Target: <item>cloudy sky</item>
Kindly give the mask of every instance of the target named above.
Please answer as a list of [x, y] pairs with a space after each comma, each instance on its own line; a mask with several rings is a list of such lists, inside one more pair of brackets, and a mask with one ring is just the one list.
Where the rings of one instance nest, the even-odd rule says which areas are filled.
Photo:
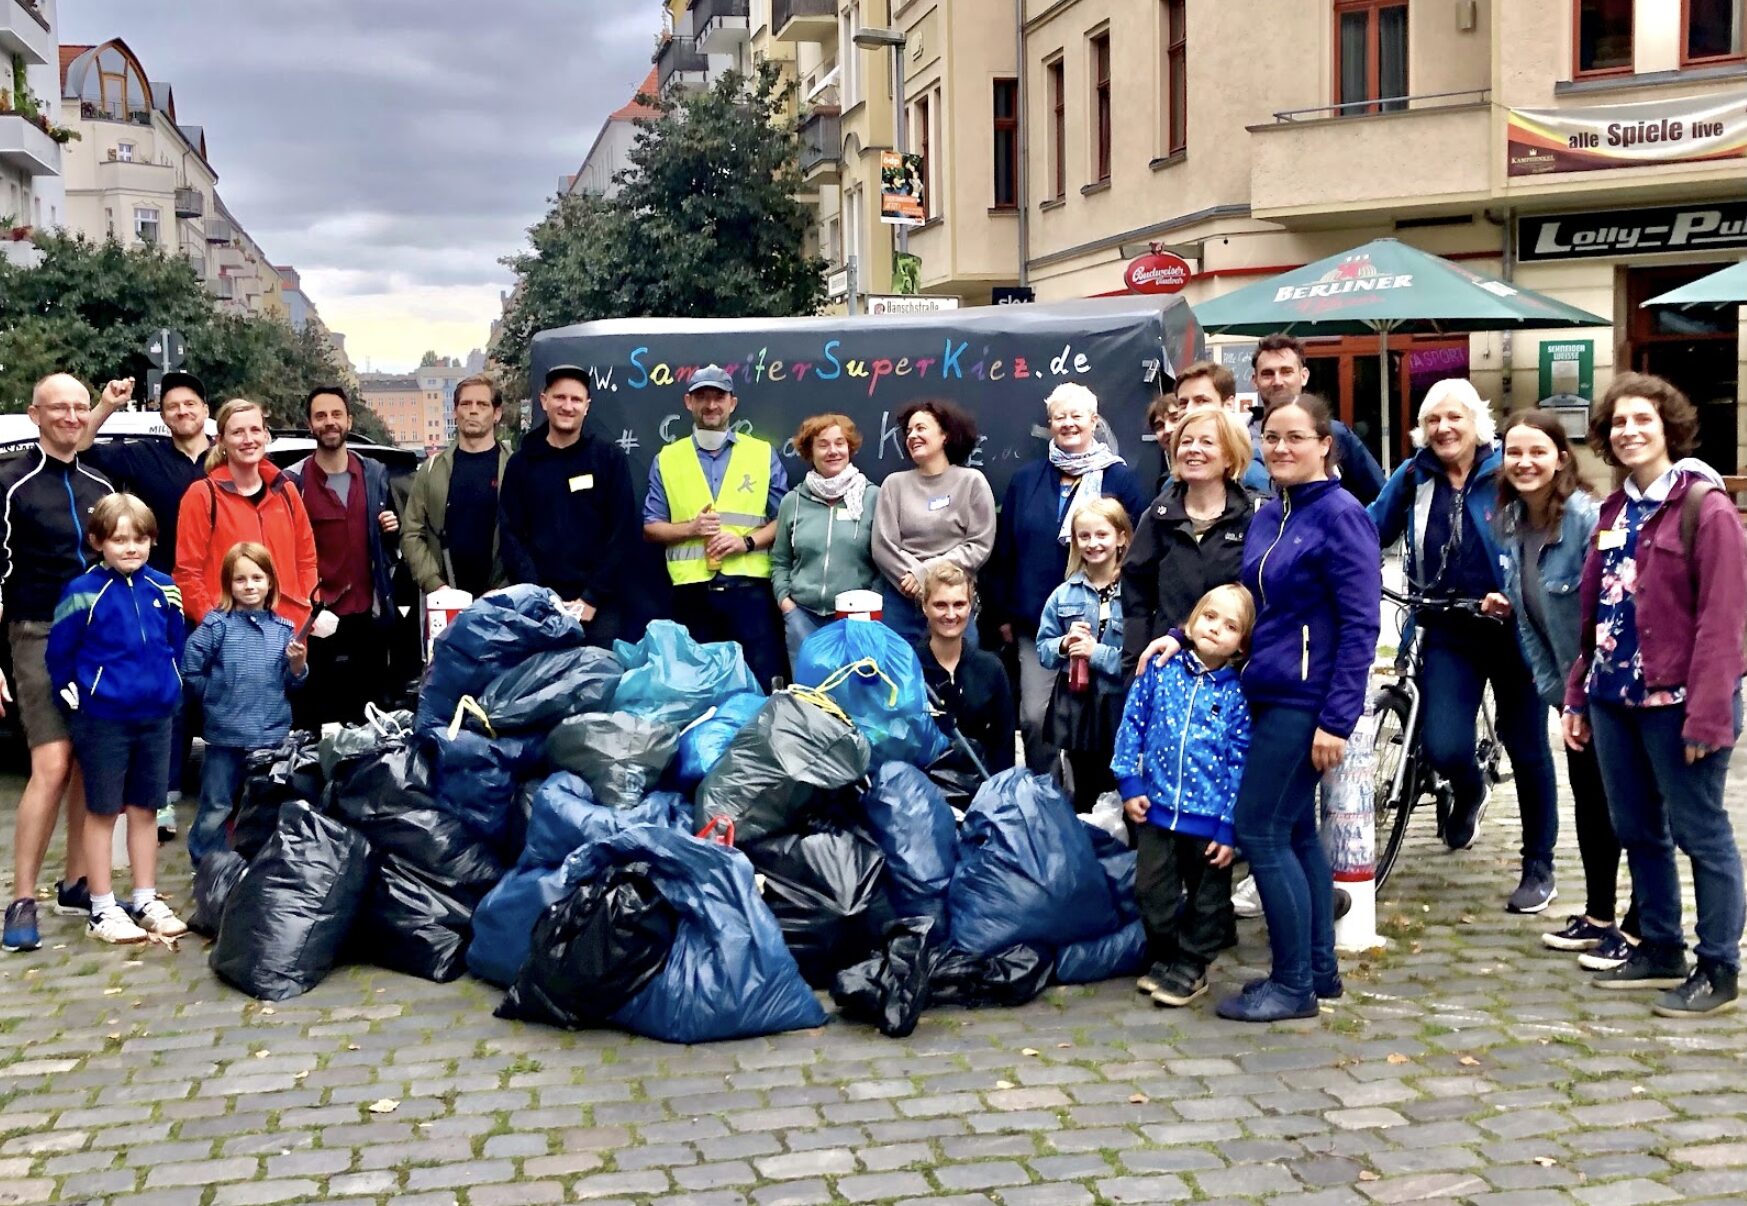
[[94, 43], [119, 35], [136, 51], [152, 79], [173, 83], [180, 121], [203, 125], [224, 201], [275, 262], [295, 265], [325, 321], [345, 336], [359, 369], [411, 368], [425, 348], [459, 357], [484, 344], [510, 276], [497, 260], [519, 248], [564, 174], [575, 172], [606, 115], [627, 101], [646, 75], [661, 12], [656, 0], [60, 0], [61, 42]]

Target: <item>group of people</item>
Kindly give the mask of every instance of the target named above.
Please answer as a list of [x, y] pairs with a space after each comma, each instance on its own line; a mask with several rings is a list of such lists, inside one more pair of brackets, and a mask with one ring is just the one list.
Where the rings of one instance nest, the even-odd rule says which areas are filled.
[[[398, 517], [380, 467], [345, 449], [350, 404], [341, 390], [314, 390], [307, 410], [316, 453], [284, 474], [262, 459], [269, 439], [259, 406], [235, 399], [218, 412], [218, 445], [207, 451], [199, 383], [167, 377], [161, 407], [173, 441], [88, 446], [129, 385], [114, 382], [92, 413], [72, 378], [47, 378], [32, 399], [43, 448], [0, 470], [8, 505], [0, 586], [34, 770], [20, 813], [18, 897], [7, 915], [7, 948], [35, 943], [33, 887], [60, 793], [82, 764], [94, 816], [160, 804], [169, 769], [134, 774], [134, 749], [176, 749], [197, 719], [143, 668], [125, 734], [95, 730], [112, 709], [97, 673], [124, 652], [89, 636], [70, 662], [47, 622], [72, 617], [86, 635], [122, 605], [183, 614], [139, 639], [164, 646], [207, 711], [208, 779], [189, 845], [195, 858], [216, 840], [245, 753], [282, 737], [294, 706], [315, 720], [348, 719], [371, 693], [392, 558], [401, 554], [419, 589], [482, 592], [515, 581], [549, 586], [603, 647], [635, 624], [639, 544], [660, 548], [675, 617], [700, 641], [737, 641], [759, 681], [776, 684], [847, 591], [878, 591], [883, 622], [912, 645], [948, 725], [987, 774], [1025, 763], [1060, 776], [1078, 811], [1116, 792], [1138, 847], [1137, 893], [1152, 958], [1139, 986], [1162, 1005], [1185, 1006], [1208, 991], [1207, 967], [1233, 937], [1233, 863], [1245, 861], [1270, 934], [1272, 972], [1218, 1003], [1220, 1015], [1249, 1022], [1308, 1016], [1343, 991], [1333, 944], [1336, 892], [1317, 829], [1317, 788], [1363, 718], [1380, 629], [1382, 548], [1401, 541], [1403, 570], [1416, 594], [1475, 603], [1415, 617], [1424, 630], [1425, 751], [1455, 796], [1441, 836], [1453, 850], [1476, 842], [1491, 790], [1476, 755], [1476, 720], [1488, 685], [1521, 800], [1523, 871], [1506, 907], [1536, 914], [1553, 902], [1558, 809], [1547, 707], [1560, 709], [1587, 893], [1585, 909], [1544, 941], [1579, 953], [1605, 988], [1664, 987], [1655, 1008], [1676, 1017], [1713, 1012], [1735, 1001], [1743, 907], [1741, 869], [1721, 795], [1740, 714], [1747, 549], [1732, 501], [1692, 449], [1694, 409], [1668, 382], [1623, 372], [1595, 408], [1589, 440], [1623, 482], [1599, 507], [1583, 488], [1565, 431], [1537, 410], [1511, 415], [1502, 430], [1468, 381], [1440, 381], [1420, 405], [1415, 454], [1386, 479], [1360, 440], [1312, 393], [1303, 347], [1284, 334], [1261, 340], [1251, 362], [1262, 405], [1253, 419], [1227, 367], [1188, 364], [1148, 414], [1166, 469], [1151, 490], [1099, 435], [1098, 399], [1082, 385], [1061, 384], [1046, 398], [1047, 451], [1012, 475], [1000, 504], [973, 459], [976, 420], [953, 402], [922, 398], [896, 416], [910, 466], [874, 484], [855, 463], [863, 437], [846, 414], [810, 416], [792, 441], [808, 472], [792, 489], [778, 448], [736, 426], [733, 375], [709, 365], [682, 384], [692, 432], [662, 448], [641, 484], [619, 446], [588, 429], [590, 375], [574, 365], [545, 373], [542, 418], [512, 455], [497, 438], [503, 399], [485, 377], [456, 387], [457, 443], [422, 464]], [[56, 902], [91, 911], [94, 934], [115, 908], [95, 829], [71, 850]], [[1697, 967], [1686, 965], [1675, 849], [1693, 860], [1699, 907]], [[166, 925], [147, 868], [135, 867], [134, 928]], [[1614, 888], [1622, 848], [1632, 871], [1631, 909], [1618, 920]], [[270, 714], [233, 708], [240, 689], [273, 697]]]

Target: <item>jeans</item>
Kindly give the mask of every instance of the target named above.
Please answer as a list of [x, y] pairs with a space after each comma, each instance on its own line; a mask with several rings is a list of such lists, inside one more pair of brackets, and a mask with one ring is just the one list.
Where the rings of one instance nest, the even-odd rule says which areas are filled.
[[1271, 978], [1282, 990], [1304, 997], [1312, 993], [1315, 981], [1331, 978], [1339, 972], [1334, 950], [1332, 873], [1318, 835], [1316, 789], [1321, 777], [1310, 761], [1311, 745], [1317, 726], [1316, 712], [1283, 706], [1253, 706], [1251, 741], [1234, 809], [1235, 836], [1249, 862], [1267, 919], [1272, 960]]
[[1055, 763], [1058, 750], [1043, 737], [1048, 708], [1058, 671], [1045, 668], [1038, 657], [1035, 639], [1016, 631], [1017, 656], [1019, 671], [1019, 720], [1026, 750], [1028, 767], [1037, 773], [1046, 773]]
[[1458, 645], [1436, 633], [1428, 633], [1424, 654], [1425, 746], [1432, 765], [1452, 783], [1457, 809], [1476, 808], [1485, 788], [1483, 773], [1476, 760], [1477, 722], [1485, 683], [1492, 683], [1496, 707], [1496, 728], [1514, 770], [1522, 827], [1521, 856], [1525, 865], [1536, 862], [1551, 867], [1558, 826], [1556, 785], [1546, 720], [1546, 708], [1513, 641]]
[[[1684, 705], [1632, 708], [1592, 702], [1590, 720], [1615, 832], [1628, 857], [1643, 946], [1662, 953], [1684, 950], [1679, 875], [1675, 857], [1677, 847], [1691, 862], [1697, 913], [1698, 957], [1707, 963], [1737, 969], [1744, 922], [1743, 868], [1723, 798], [1731, 750], [1721, 749], [1690, 765], [1685, 762]], [[1741, 733], [1741, 699], [1735, 698], [1735, 732]]]
[[798, 605], [792, 609], [782, 614], [785, 640], [790, 666], [798, 666], [800, 649], [806, 639], [828, 624], [835, 622], [835, 614], [820, 615]]
[[1145, 822], [1137, 827], [1135, 896], [1147, 937], [1150, 963], [1187, 964], [1203, 972], [1225, 944], [1226, 934], [1233, 924], [1231, 867], [1214, 868], [1206, 858], [1207, 839], [1190, 837]]
[[[1607, 796], [1594, 741], [1580, 751], [1567, 750], [1566, 754], [1578, 848], [1584, 872], [1586, 893], [1585, 914], [1597, 920], [1611, 921], [1617, 917], [1617, 881], [1622, 850], [1609, 813]], [[1634, 939], [1640, 937], [1636, 906], [1634, 902], [1619, 927]]]
[[720, 575], [709, 582], [675, 587], [673, 591], [673, 615], [699, 643], [730, 641], [739, 643], [746, 663], [762, 689], [769, 691], [773, 679], [787, 676], [787, 660], [776, 605], [767, 579]]
[[186, 838], [190, 858], [196, 869], [206, 853], [227, 848], [226, 827], [241, 787], [248, 751], [239, 747], [217, 746], [209, 743], [205, 747], [200, 796], [196, 815]]

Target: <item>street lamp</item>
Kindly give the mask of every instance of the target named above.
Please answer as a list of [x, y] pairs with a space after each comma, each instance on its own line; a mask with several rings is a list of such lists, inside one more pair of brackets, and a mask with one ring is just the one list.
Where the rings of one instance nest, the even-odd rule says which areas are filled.
[[[894, 107], [894, 148], [901, 159], [907, 150], [907, 123], [903, 53], [908, 40], [903, 31], [885, 27], [867, 27], [859, 30], [852, 37], [853, 44], [862, 49], [890, 48], [892, 52]], [[908, 253], [908, 223], [898, 223], [895, 229], [896, 251], [902, 254]]]

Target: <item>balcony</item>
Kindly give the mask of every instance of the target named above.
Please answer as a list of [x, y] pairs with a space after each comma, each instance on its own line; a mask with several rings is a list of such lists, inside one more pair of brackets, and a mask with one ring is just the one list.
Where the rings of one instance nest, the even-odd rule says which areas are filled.
[[227, 219], [220, 217], [215, 217], [205, 222], [205, 237], [208, 244], [223, 245], [230, 245], [234, 239], [234, 232], [231, 222]]
[[[58, 49], [46, 18], [39, 12], [34, 0], [0, 0], [0, 63], [6, 63], [11, 56], [16, 56], [28, 66], [44, 65], [56, 60]], [[11, 76], [8, 72], [4, 78], [4, 86], [11, 87]]]
[[800, 141], [799, 166], [803, 179], [809, 183], [836, 178], [840, 174], [843, 156], [840, 113], [835, 107], [817, 107], [802, 120], [798, 130]]
[[690, 9], [692, 27], [699, 47], [704, 53], [731, 54], [750, 37], [749, 18], [750, 0], [691, 0]]
[[0, 113], [0, 162], [29, 176], [56, 176], [60, 175], [61, 147], [31, 120], [18, 113]]
[[773, 0], [772, 17], [773, 36], [777, 41], [792, 42], [835, 42], [838, 24], [837, 0]]
[[120, 101], [100, 102], [85, 100], [80, 102], [80, 115], [82, 119], [120, 122], [144, 126], [151, 126], [151, 110], [129, 108]]
[[[1273, 124], [1249, 126], [1252, 216], [1293, 226], [1316, 226], [1357, 212], [1372, 211], [1398, 216], [1428, 215], [1465, 208], [1490, 196], [1494, 161], [1490, 92], [1470, 91], [1393, 98], [1383, 103], [1403, 106], [1386, 112], [1369, 112], [1377, 102], [1276, 113]], [[1404, 173], [1403, 164], [1413, 164], [1412, 173]]]
[[155, 194], [168, 200], [175, 190], [175, 169], [167, 165], [138, 160], [107, 159], [98, 163], [96, 169], [96, 184], [100, 191], [120, 191], [135, 194]]
[[204, 196], [198, 189], [187, 187], [180, 187], [175, 190], [174, 205], [176, 216], [180, 218], [198, 218], [204, 214]]
[[202, 249], [197, 246], [190, 246], [184, 250], [184, 256], [197, 277], [205, 280], [208, 272], [207, 261]]
[[207, 280], [206, 284], [209, 292], [218, 300], [234, 300], [236, 292], [234, 279], [228, 276], [218, 276]]
[[698, 49], [697, 40], [689, 36], [675, 36], [668, 39], [660, 46], [653, 58], [657, 71], [660, 88], [665, 91], [670, 84], [676, 82], [685, 87], [704, 87], [708, 85], [709, 64], [707, 55]]

